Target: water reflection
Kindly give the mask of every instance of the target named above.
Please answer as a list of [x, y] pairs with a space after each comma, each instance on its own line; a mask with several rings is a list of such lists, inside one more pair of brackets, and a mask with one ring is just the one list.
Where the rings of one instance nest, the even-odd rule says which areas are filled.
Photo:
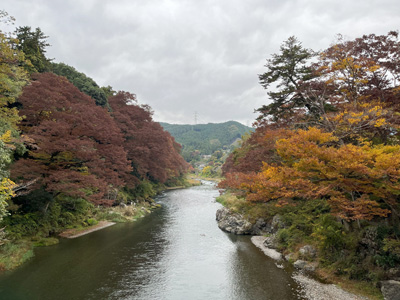
[[74, 240], [64, 240], [61, 244], [37, 250], [37, 256], [23, 267], [0, 277], [0, 299], [167, 299], [255, 299], [300, 299], [296, 292], [296, 286], [288, 273], [275, 267], [274, 262], [267, 259], [250, 241], [249, 237], [239, 237], [227, 234], [218, 229], [215, 219], [215, 212], [219, 205], [214, 199], [219, 194], [211, 184], [189, 189], [170, 191], [160, 201], [162, 208], [135, 224], [119, 224]]

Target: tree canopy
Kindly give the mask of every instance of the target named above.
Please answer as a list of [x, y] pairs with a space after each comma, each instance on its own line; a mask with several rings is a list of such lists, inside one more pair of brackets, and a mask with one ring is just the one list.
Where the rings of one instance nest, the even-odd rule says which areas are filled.
[[107, 95], [104, 89], [100, 88], [94, 80], [88, 77], [83, 73], [79, 72], [74, 68], [63, 63], [51, 63], [51, 71], [56, 74], [65, 77], [75, 86], [82, 92], [86, 94], [94, 99], [97, 105], [104, 107], [109, 108], [108, 100], [107, 99]]
[[24, 53], [26, 58], [32, 63], [26, 66], [26, 68], [30, 73], [39, 72], [45, 72], [50, 70], [50, 60], [45, 56], [46, 48], [51, 45], [47, 41], [48, 36], [43, 33], [39, 27], [34, 30], [32, 30], [30, 26], [21, 26], [16, 29], [15, 33], [16, 37], [16, 41], [15, 45], [16, 49]]
[[13, 178], [28, 181], [34, 179], [38, 179], [36, 183], [42, 185], [47, 191], [77, 197], [85, 198], [96, 203], [116, 200], [114, 199], [106, 199], [105, 196], [110, 188], [122, 187], [130, 170], [130, 165], [123, 147], [123, 137], [112, 118], [105, 109], [96, 106], [93, 99], [82, 93], [65, 78], [49, 73], [35, 74], [31, 85], [27, 86], [18, 100], [22, 106], [20, 111], [25, 117], [21, 124], [22, 133], [29, 135], [33, 141], [27, 156], [17, 161], [13, 166]]
[[219, 150], [224, 149], [230, 149], [234, 147], [232, 145], [245, 134], [252, 131], [253, 129], [237, 122], [231, 121], [221, 123], [212, 123], [206, 124], [186, 125], [176, 124], [160, 123], [176, 140], [179, 143], [183, 146], [182, 153], [185, 159], [189, 162], [194, 160], [201, 155], [210, 155]]
[[275, 54], [266, 62], [268, 71], [260, 76], [261, 84], [269, 90], [268, 94], [272, 103], [258, 110], [262, 113], [256, 131], [241, 147], [232, 153], [223, 169], [227, 177], [221, 186], [229, 186], [246, 193], [248, 201], [276, 201], [281, 204], [297, 199], [326, 199], [331, 206], [332, 213], [346, 220], [355, 220], [388, 217], [398, 218], [400, 205], [398, 197], [398, 174], [400, 167], [397, 163], [400, 115], [398, 106], [399, 92], [398, 78], [400, 74], [398, 67], [400, 48], [397, 32], [390, 32], [386, 35], [367, 35], [348, 42], [341, 38], [332, 46], [315, 56], [315, 61], [311, 63], [312, 51], [304, 49], [296, 38], [291, 37], [283, 43], [280, 54]]

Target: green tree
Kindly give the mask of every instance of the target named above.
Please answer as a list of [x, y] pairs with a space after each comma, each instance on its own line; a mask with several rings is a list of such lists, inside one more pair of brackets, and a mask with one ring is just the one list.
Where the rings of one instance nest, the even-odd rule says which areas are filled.
[[109, 84], [107, 87], [101, 87], [101, 89], [105, 94], [107, 98], [107, 99], [112, 96], [115, 96], [117, 92], [114, 90], [113, 89]]
[[27, 71], [31, 73], [40, 72], [45, 72], [50, 70], [50, 59], [46, 58], [45, 54], [46, 52], [46, 47], [51, 46], [47, 41], [48, 36], [43, 33], [40, 28], [36, 28], [33, 32], [30, 26], [23, 26], [17, 28], [15, 32], [16, 38], [17, 38], [16, 49], [23, 52], [28, 60], [29, 59], [32, 65], [26, 65]]
[[260, 83], [266, 90], [270, 89], [267, 94], [273, 102], [268, 105], [264, 105], [256, 110], [261, 113], [258, 120], [272, 117], [273, 121], [290, 116], [294, 111], [305, 107], [312, 112], [312, 107], [309, 103], [309, 101], [301, 91], [301, 84], [313, 78], [312, 71], [310, 64], [310, 60], [314, 55], [312, 50], [303, 48], [302, 44], [298, 41], [296, 37], [292, 36], [280, 46], [280, 54], [273, 54], [271, 59], [268, 59], [266, 64], [267, 72], [259, 75]]
[[115, 93], [110, 86], [104, 88], [100, 88], [95, 81], [87, 76], [83, 73], [79, 72], [74, 68], [70, 66], [63, 63], [52, 63], [51, 66], [52, 72], [58, 75], [66, 77], [68, 80], [82, 92], [88, 95], [94, 99], [97, 105], [108, 108], [109, 109], [107, 98]]

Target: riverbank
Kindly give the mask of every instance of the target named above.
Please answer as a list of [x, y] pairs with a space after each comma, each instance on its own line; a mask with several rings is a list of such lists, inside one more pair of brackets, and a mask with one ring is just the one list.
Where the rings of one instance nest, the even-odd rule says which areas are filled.
[[117, 223], [132, 222], [149, 214], [160, 206], [152, 201], [143, 201], [143, 202], [130, 205], [121, 205], [114, 207], [105, 208], [105, 207], [96, 208], [84, 222], [78, 222], [69, 228], [61, 228], [50, 236], [37, 235], [31, 236], [26, 236], [16, 239], [10, 240], [0, 247], [0, 272], [15, 269], [33, 257], [36, 247], [50, 246], [59, 243], [59, 238], [76, 238], [111, 226]]
[[[337, 286], [333, 284], [325, 284], [317, 281], [300, 272], [298, 272], [293, 275], [293, 279], [302, 287], [303, 296], [310, 300], [338, 300], [336, 299], [345, 300], [368, 300], [368, 298], [356, 295], [348, 292]], [[265, 237], [263, 236], [253, 236], [251, 239], [252, 243], [257, 247], [267, 256], [275, 260], [279, 261], [283, 260], [283, 256], [279, 252], [274, 249], [269, 248], [264, 245]]]
[[322, 300], [320, 299], [329, 300], [368, 300], [369, 298], [352, 294], [333, 284], [324, 284], [317, 281], [301, 273], [295, 273], [292, 278], [299, 283], [298, 284], [302, 287], [303, 294], [307, 299], [312, 300]]
[[356, 228], [347, 228], [332, 216], [324, 201], [320, 199], [305, 202], [297, 201], [295, 205], [276, 206], [275, 203], [253, 203], [228, 191], [216, 199], [224, 206], [225, 213], [217, 212], [216, 217], [219, 226], [222, 230], [233, 233], [241, 231], [245, 234], [265, 236], [265, 246], [276, 250], [282, 254], [284, 258], [295, 267], [311, 274], [311, 277], [325, 283], [332, 283], [351, 293], [378, 300], [382, 300], [384, 294], [387, 299], [397, 299], [386, 295], [400, 292], [400, 268], [395, 257], [391, 256], [379, 249], [385, 241], [382, 237], [388, 236], [384, 230], [389, 227], [384, 227], [366, 223], [362, 229]]
[[[21, 265], [34, 256], [34, 249], [37, 247], [49, 246], [59, 243], [59, 238], [75, 238], [99, 230], [109, 227], [116, 223], [133, 222], [148, 215], [155, 209], [161, 207], [151, 199], [167, 190], [185, 188], [201, 184], [201, 179], [189, 173], [183, 180], [177, 181], [174, 186], [156, 185], [148, 185], [144, 192], [134, 200], [127, 197], [125, 201], [114, 207], [91, 207], [84, 216], [80, 216], [75, 220], [67, 225], [59, 225], [50, 227], [44, 230], [40, 230], [40, 225], [35, 225], [38, 229], [36, 233], [30, 232], [27, 234], [22, 231], [16, 235], [10, 237], [4, 244], [0, 246], [0, 272], [3, 271], [11, 270]], [[25, 224], [17, 224], [23, 229]], [[68, 215], [75, 218], [72, 214]]]
[[97, 224], [86, 228], [80, 229], [69, 229], [59, 234], [60, 237], [65, 238], [73, 239], [93, 232], [96, 231], [109, 227], [116, 224], [115, 222], [103, 221], [101, 221]]

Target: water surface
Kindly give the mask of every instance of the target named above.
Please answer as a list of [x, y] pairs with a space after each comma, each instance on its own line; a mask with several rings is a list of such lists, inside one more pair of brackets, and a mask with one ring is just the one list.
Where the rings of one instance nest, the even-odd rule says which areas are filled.
[[298, 294], [298, 288], [288, 272], [275, 266], [275, 262], [269, 259], [252, 244], [248, 236], [236, 236], [222, 232], [218, 227], [215, 220], [215, 212], [221, 205], [215, 202], [218, 192], [211, 183], [206, 183], [201, 186], [179, 190], [170, 191], [156, 201], [162, 204], [161, 208], [137, 222], [120, 224], [71, 240], [62, 240], [60, 244], [48, 247], [36, 249], [34, 258], [20, 268], [0, 276], [0, 299], [20, 300], [25, 299], [69, 299], [153, 299], [216, 299], [243, 300], [272, 299], [283, 300], [302, 299]]

